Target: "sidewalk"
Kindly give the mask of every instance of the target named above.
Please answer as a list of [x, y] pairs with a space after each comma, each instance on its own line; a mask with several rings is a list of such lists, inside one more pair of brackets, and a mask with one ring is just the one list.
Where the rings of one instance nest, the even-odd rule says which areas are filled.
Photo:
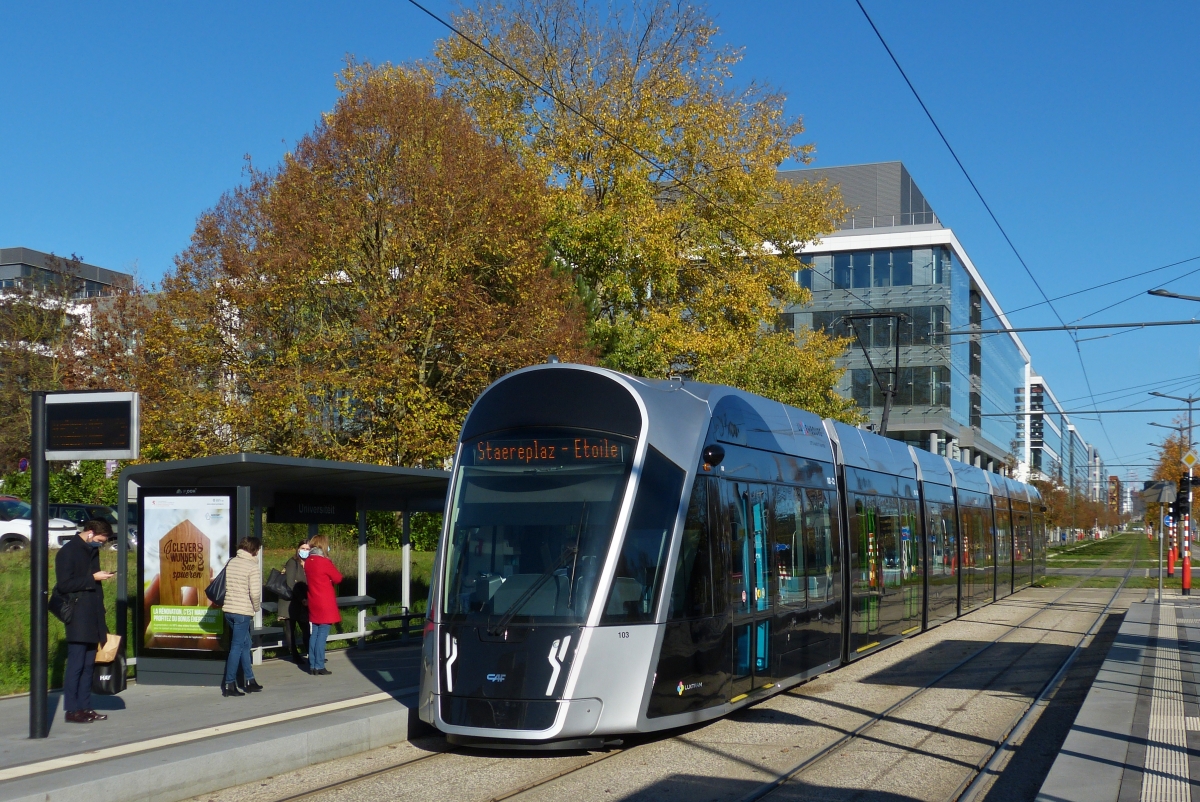
[[277, 660], [255, 667], [255, 674], [265, 691], [236, 698], [223, 698], [218, 688], [132, 685], [117, 697], [92, 696], [97, 711], [109, 714], [110, 720], [84, 725], [65, 723], [58, 693], [50, 695], [52, 725], [49, 738], [35, 741], [28, 738], [28, 697], [0, 701], [0, 802], [171, 802], [237, 784], [245, 783], [408, 738], [410, 723], [416, 724], [414, 707], [419, 679], [419, 645], [331, 651], [326, 662], [332, 676], [311, 676], [293, 664]]
[[1168, 592], [1161, 605], [1154, 601], [1156, 591], [1150, 591], [1146, 602], [1132, 604], [1107, 657], [1037, 797], [1040, 802], [1159, 802], [1185, 802], [1192, 799], [1193, 778], [1200, 779], [1200, 703], [1197, 697], [1197, 681], [1200, 670], [1200, 595], [1182, 596]]

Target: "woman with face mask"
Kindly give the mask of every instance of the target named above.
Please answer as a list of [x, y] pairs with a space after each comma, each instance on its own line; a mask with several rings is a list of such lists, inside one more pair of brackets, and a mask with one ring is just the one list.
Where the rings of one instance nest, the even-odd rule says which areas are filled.
[[304, 562], [309, 555], [310, 551], [307, 541], [302, 541], [298, 544], [296, 553], [289, 558], [284, 567], [284, 576], [286, 585], [291, 592], [291, 601], [279, 601], [277, 616], [279, 625], [283, 630], [283, 644], [285, 652], [289, 654], [295, 663], [300, 664], [302, 659], [302, 652], [307, 652], [308, 642], [308, 622], [307, 609], [303, 603], [296, 604], [297, 586], [305, 583]]

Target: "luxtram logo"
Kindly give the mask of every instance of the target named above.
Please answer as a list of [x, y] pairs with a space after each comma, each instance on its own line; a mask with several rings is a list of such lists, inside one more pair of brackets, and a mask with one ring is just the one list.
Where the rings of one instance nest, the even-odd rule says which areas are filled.
[[703, 682], [696, 682], [685, 685], [681, 680], [676, 687], [677, 695], [682, 696], [686, 691], [698, 689], [703, 687]]
[[506, 678], [506, 674], [494, 673], [486, 675], [486, 679], [490, 682], [494, 682], [498, 683], [503, 682]]

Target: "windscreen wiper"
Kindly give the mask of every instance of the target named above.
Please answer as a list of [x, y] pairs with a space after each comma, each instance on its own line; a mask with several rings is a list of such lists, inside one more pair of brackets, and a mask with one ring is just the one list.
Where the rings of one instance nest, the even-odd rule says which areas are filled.
[[557, 562], [541, 575], [505, 612], [497, 624], [490, 630], [490, 634], [494, 636], [501, 634], [506, 627], [520, 610], [533, 596], [578, 550], [578, 546], [565, 546]]

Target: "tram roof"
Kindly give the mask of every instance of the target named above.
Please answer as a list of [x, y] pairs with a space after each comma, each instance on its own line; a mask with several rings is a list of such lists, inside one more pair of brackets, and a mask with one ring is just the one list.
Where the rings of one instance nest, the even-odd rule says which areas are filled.
[[828, 421], [827, 426], [839, 445], [841, 461], [845, 466], [869, 470], [912, 479], [917, 479], [916, 469], [911, 452], [905, 444], [899, 441], [873, 434], [837, 421]]
[[920, 469], [922, 481], [934, 483], [949, 487], [953, 485], [953, 477], [952, 468], [947, 458], [921, 449], [909, 447]]
[[992, 494], [992, 488], [988, 480], [988, 472], [965, 463], [955, 463], [952, 466], [955, 479], [955, 485], [958, 489], [987, 494]]

